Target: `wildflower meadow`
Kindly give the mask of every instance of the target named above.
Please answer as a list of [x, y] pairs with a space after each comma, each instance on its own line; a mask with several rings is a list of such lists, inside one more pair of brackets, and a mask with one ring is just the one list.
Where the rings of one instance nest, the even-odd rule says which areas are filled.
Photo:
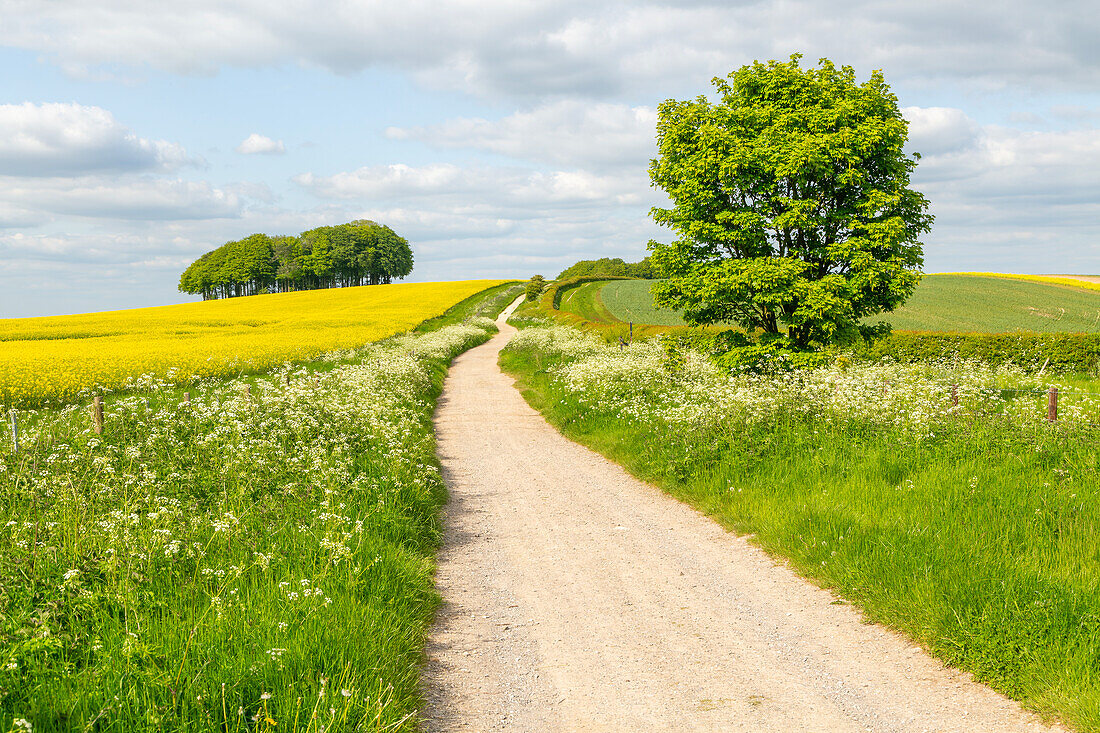
[[474, 318], [466, 323], [400, 336], [304, 366], [285, 366], [249, 381], [206, 380], [185, 398], [169, 386], [119, 397], [106, 404], [103, 434], [94, 434], [85, 407], [40, 412], [23, 434], [19, 451], [0, 450], [0, 723], [16, 731], [259, 731], [416, 730], [416, 683], [425, 629], [437, 601], [432, 582], [433, 555], [440, 533], [438, 511], [446, 496], [434, 453], [431, 416], [446, 365], [455, 354], [488, 338], [493, 322]]

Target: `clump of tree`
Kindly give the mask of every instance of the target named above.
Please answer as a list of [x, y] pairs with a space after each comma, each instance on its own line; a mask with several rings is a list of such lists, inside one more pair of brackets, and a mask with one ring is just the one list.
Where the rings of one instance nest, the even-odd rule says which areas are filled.
[[408, 242], [387, 226], [368, 220], [358, 220], [345, 224], [315, 228], [294, 236], [274, 236], [254, 234], [237, 241], [231, 241], [199, 257], [181, 275], [179, 291], [201, 295], [204, 300], [265, 293], [391, 283], [393, 279], [402, 279], [412, 271], [413, 255]]
[[571, 266], [558, 275], [558, 280], [580, 277], [595, 276], [603, 275], [621, 277], [634, 277], [644, 279], [656, 279], [662, 276], [649, 256], [639, 262], [632, 263], [626, 262], [620, 258], [603, 258], [595, 260], [582, 260]]
[[546, 288], [546, 282], [543, 276], [537, 274], [532, 276], [525, 286], [525, 299], [528, 301], [536, 301]]
[[797, 54], [787, 62], [757, 62], [714, 81], [719, 99], [667, 100], [658, 107], [658, 156], [650, 165], [651, 182], [668, 192], [673, 206], [651, 210], [655, 221], [674, 230], [679, 239], [670, 243], [650, 242], [653, 260], [669, 278], [653, 286], [656, 304], [680, 311], [692, 325], [732, 322], [764, 333], [764, 340], [803, 349], [877, 331], [860, 324], [865, 317], [895, 309], [913, 292], [923, 260], [919, 236], [931, 230], [927, 199], [908, 185], [918, 157], [905, 154], [908, 126], [880, 71], [859, 84], [851, 67], [838, 68], [823, 58], [818, 68], [801, 69]]

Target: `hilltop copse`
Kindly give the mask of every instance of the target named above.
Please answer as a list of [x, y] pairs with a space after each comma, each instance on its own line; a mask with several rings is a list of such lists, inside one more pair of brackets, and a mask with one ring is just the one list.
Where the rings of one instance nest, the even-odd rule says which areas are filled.
[[413, 266], [413, 256], [408, 242], [387, 226], [368, 220], [358, 220], [349, 223], [312, 229], [295, 236], [254, 234], [237, 241], [231, 241], [201, 256], [182, 273], [179, 286], [181, 292], [202, 295], [204, 300], [275, 292], [283, 292], [363, 285], [386, 284], [409, 275]]

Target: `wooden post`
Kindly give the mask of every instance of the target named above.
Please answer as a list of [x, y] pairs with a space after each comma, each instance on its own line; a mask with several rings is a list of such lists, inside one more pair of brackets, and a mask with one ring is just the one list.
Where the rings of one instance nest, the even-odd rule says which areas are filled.
[[93, 397], [92, 410], [93, 429], [96, 434], [102, 434], [104, 429], [104, 418], [102, 398], [98, 396]]
[[18, 453], [19, 449], [18, 426], [17, 413], [15, 409], [10, 409], [10, 420], [13, 445], [13, 453]]
[[244, 392], [246, 397], [251, 398], [252, 394], [251, 389], [251, 385], [246, 383]]
[[183, 400], [185, 404], [189, 405], [191, 400], [190, 399], [190, 392], [184, 392], [183, 396]]
[[288, 371], [285, 376], [285, 381], [287, 386], [289, 386], [291, 381], [291, 379], [290, 372]]
[[952, 401], [952, 406], [957, 408], [958, 404], [958, 400], [957, 385], [953, 385], [951, 393]]
[[629, 321], [629, 338], [628, 343], [632, 343], [633, 331], [633, 323]]
[[1057, 387], [1052, 386], [1049, 391], [1048, 398], [1048, 421], [1053, 422], [1057, 420], [1058, 402], [1058, 391]]

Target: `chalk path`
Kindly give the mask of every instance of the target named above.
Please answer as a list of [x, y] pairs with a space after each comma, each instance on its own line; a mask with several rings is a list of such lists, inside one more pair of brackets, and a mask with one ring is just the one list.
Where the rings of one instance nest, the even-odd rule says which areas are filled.
[[515, 331], [501, 321], [500, 335], [455, 359], [435, 416], [440, 456], [451, 497], [445, 516], [445, 545], [439, 559], [437, 586], [445, 601], [432, 630], [422, 684], [427, 703], [421, 724], [428, 731], [953, 731], [982, 732], [1051, 730], [1010, 700], [944, 666], [895, 633], [861, 621], [860, 614], [690, 508], [628, 475], [618, 466], [562, 437], [528, 406], [497, 365], [498, 352]]

